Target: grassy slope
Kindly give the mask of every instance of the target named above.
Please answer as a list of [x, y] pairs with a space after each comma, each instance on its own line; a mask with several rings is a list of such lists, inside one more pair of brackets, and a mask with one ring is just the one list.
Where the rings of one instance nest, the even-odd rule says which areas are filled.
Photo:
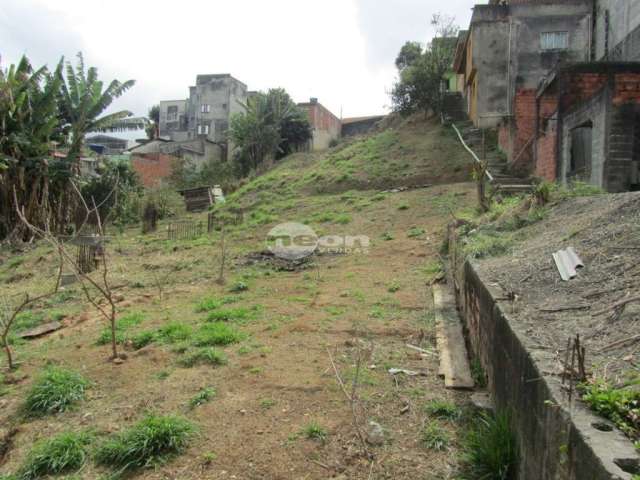
[[[120, 367], [106, 362], [108, 347], [95, 344], [106, 326], [82, 297], [79, 287], [72, 285], [21, 318], [21, 329], [64, 314], [66, 329], [40, 340], [15, 344], [21, 367], [11, 378], [18, 382], [0, 386], [0, 425], [12, 420], [23, 423], [0, 473], [17, 470], [34, 440], [68, 429], [96, 431], [99, 440], [136, 422], [147, 412], [185, 414], [199, 427], [199, 435], [181, 459], [139, 477], [218, 478], [222, 469], [241, 478], [327, 478], [327, 470], [311, 460], [328, 465], [333, 473], [345, 472], [348, 478], [368, 478], [368, 462], [352, 453], [356, 449], [350, 411], [329, 369], [326, 347], [332, 348], [339, 369], [347, 379], [353, 377], [357, 343], [366, 346], [368, 368], [361, 373], [361, 396], [369, 418], [376, 419], [388, 430], [384, 464], [375, 467], [381, 478], [409, 478], [433, 472], [432, 478], [444, 478], [449, 468], [451, 453], [430, 450], [421, 443], [425, 422], [436, 422], [455, 450], [454, 424], [427, 418], [422, 406], [430, 399], [460, 400], [460, 395], [444, 392], [435, 375], [438, 366], [433, 358], [423, 359], [403, 347], [407, 341], [433, 349], [426, 279], [438, 270], [438, 251], [450, 209], [471, 207], [474, 197], [472, 184], [447, 184], [467, 179], [468, 161], [453, 139], [438, 126], [416, 122], [338, 147], [326, 154], [296, 154], [235, 192], [220, 212], [243, 208], [246, 222], [226, 229], [229, 260], [226, 287], [216, 286], [220, 255], [220, 233], [190, 241], [168, 242], [162, 225], [157, 233], [141, 237], [137, 228], [113, 236], [111, 243], [111, 276], [119, 291], [127, 361]], [[318, 271], [279, 272], [265, 265], [245, 265], [244, 254], [265, 248], [264, 239], [271, 226], [282, 221], [305, 221], [319, 233], [368, 235], [372, 242], [370, 254], [317, 258]], [[56, 416], [22, 422], [16, 414], [37, 372], [49, 361], [73, 368], [93, 382], [88, 398], [77, 408]], [[55, 268], [49, 247], [41, 245], [21, 255], [1, 251], [0, 288], [1, 295], [44, 289]], [[239, 343], [216, 347], [223, 355], [202, 354], [200, 345], [212, 338], [206, 326], [209, 313], [198, 311], [203, 298], [229, 302], [213, 311], [231, 309], [230, 327], [239, 334]], [[430, 375], [389, 381], [387, 367], [423, 369]], [[379, 188], [426, 183], [442, 184], [431, 188], [391, 194], [379, 194]], [[188, 408], [195, 396], [208, 386], [218, 390], [215, 399], [195, 409]], [[328, 435], [324, 442], [306, 438], [303, 432], [316, 422]], [[148, 338], [152, 332], [153, 343], [136, 352], [129, 342]], [[81, 478], [98, 479], [102, 472], [89, 464]], [[247, 292], [229, 292], [239, 281], [249, 286]], [[206, 359], [188, 369], [183, 366], [195, 357]], [[404, 417], [396, 414], [407, 405], [411, 408]], [[205, 362], [211, 358], [221, 364], [214, 368]], [[164, 295], [161, 300], [157, 284], [163, 284]], [[205, 221], [205, 214], [188, 217]]]

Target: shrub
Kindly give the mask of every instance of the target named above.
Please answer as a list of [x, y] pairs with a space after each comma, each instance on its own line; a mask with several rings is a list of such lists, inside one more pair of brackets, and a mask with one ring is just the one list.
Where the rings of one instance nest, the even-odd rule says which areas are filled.
[[426, 424], [422, 432], [422, 441], [425, 447], [432, 450], [442, 451], [447, 449], [450, 443], [450, 437], [446, 430], [437, 422], [431, 421]]
[[226, 355], [222, 352], [214, 348], [209, 347], [200, 349], [183, 357], [179, 362], [182, 366], [189, 368], [201, 364], [207, 364], [213, 366], [219, 366], [224, 365], [228, 362]]
[[87, 434], [71, 432], [67, 432], [56, 435], [52, 438], [36, 442], [27, 456], [24, 465], [20, 470], [18, 477], [24, 480], [41, 478], [45, 476], [71, 472], [79, 470], [85, 463], [91, 438]]
[[511, 249], [514, 239], [509, 235], [499, 236], [494, 233], [491, 234], [478, 232], [468, 237], [468, 243], [464, 246], [464, 251], [467, 256], [477, 259], [501, 255], [506, 253]]
[[397, 209], [402, 211], [403, 210], [408, 210], [410, 207], [408, 203], [404, 202], [397, 206]]
[[120, 472], [128, 471], [151, 466], [164, 460], [168, 457], [182, 452], [187, 446], [194, 431], [192, 424], [183, 418], [175, 416], [152, 416], [147, 417], [132, 427], [107, 441], [97, 449], [95, 457], [99, 465], [118, 468]]
[[194, 337], [194, 344], [201, 347], [206, 346], [210, 346], [227, 345], [240, 342], [244, 337], [244, 335], [236, 329], [223, 322], [214, 322], [214, 323], [203, 325], [196, 333]]
[[428, 415], [435, 418], [442, 419], [451, 420], [455, 420], [459, 418], [460, 414], [460, 410], [455, 404], [455, 403], [444, 400], [432, 400], [425, 405], [425, 410]]
[[510, 425], [510, 414], [503, 412], [494, 416], [484, 413], [477, 417], [464, 442], [463, 460], [466, 477], [470, 480], [480, 478], [491, 480], [511, 480], [516, 478], [518, 459], [518, 453], [516, 441]]
[[398, 292], [401, 288], [400, 283], [396, 280], [394, 280], [389, 284], [387, 289], [389, 293], [394, 293]]
[[24, 405], [24, 409], [27, 414], [32, 416], [36, 416], [61, 412], [66, 410], [75, 403], [83, 399], [85, 395], [85, 391], [90, 383], [77, 373], [60, 367], [48, 367], [35, 382], [28, 394]]
[[200, 390], [195, 396], [190, 399], [189, 404], [190, 408], [192, 409], [202, 405], [208, 402], [215, 397], [217, 393], [214, 388], [207, 387]]

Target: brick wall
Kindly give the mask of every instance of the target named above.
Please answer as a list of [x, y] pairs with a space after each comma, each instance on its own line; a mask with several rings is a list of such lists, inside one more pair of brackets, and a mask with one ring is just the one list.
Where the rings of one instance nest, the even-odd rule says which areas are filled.
[[174, 163], [180, 160], [174, 156], [158, 153], [150, 154], [136, 154], [132, 155], [132, 167], [138, 174], [143, 185], [147, 188], [158, 186], [162, 180], [170, 176], [173, 170]]
[[617, 107], [626, 103], [640, 103], [640, 74], [616, 74], [615, 88], [613, 100], [613, 104]]
[[566, 88], [566, 93], [563, 97], [562, 101], [564, 110], [569, 110], [578, 104], [590, 99], [597, 93], [603, 89], [606, 85], [608, 80], [608, 75], [605, 73], [582, 73], [577, 75], [573, 75], [568, 81]]
[[542, 135], [538, 138], [536, 148], [537, 153], [536, 158], [535, 175], [538, 177], [548, 181], [555, 181], [557, 177], [556, 165], [557, 151], [557, 123], [555, 119], [548, 121], [547, 127]]
[[531, 172], [534, 168], [533, 153], [533, 145], [532, 140], [535, 134], [537, 121], [536, 114], [536, 89], [521, 89], [516, 92], [514, 106], [515, 124], [515, 128], [511, 161], [516, 168]]

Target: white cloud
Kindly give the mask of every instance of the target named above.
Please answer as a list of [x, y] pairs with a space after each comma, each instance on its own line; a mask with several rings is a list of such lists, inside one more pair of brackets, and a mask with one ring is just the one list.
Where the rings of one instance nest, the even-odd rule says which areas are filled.
[[[389, 101], [386, 92], [393, 82], [395, 55], [405, 40], [428, 40], [428, 20], [438, 9], [423, 0], [274, 0], [236, 0], [232, 2], [189, 0], [177, 2], [142, 0], [111, 0], [107, 3], [97, 0], [2, 0], [3, 6], [0, 12], [0, 53], [5, 64], [25, 53], [37, 64], [55, 64], [62, 53], [68, 57], [80, 50], [84, 52], [86, 64], [98, 66], [102, 79], [136, 79], [136, 86], [113, 106], [118, 109], [128, 109], [139, 115], [146, 114], [148, 107], [162, 99], [185, 98], [198, 73], [230, 73], [247, 84], [251, 90], [282, 86], [297, 100], [302, 101], [313, 95], [338, 115], [355, 116], [382, 112]], [[472, 6], [472, 0], [450, 0], [447, 9], [464, 12]]]

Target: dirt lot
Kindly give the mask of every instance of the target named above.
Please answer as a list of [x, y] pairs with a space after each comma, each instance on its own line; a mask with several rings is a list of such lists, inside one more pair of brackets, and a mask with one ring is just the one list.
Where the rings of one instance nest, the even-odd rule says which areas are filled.
[[[2, 474], [17, 470], [34, 441], [64, 430], [92, 430], [99, 440], [129, 426], [149, 412], [183, 414], [197, 426], [197, 435], [184, 455], [156, 468], [137, 473], [143, 479], [314, 479], [337, 478], [348, 479], [451, 478], [457, 467], [458, 441], [454, 422], [437, 421], [449, 438], [443, 451], [426, 448], [421, 439], [428, 417], [423, 407], [431, 399], [448, 399], [464, 405], [467, 395], [445, 391], [437, 373], [430, 291], [427, 283], [439, 269], [439, 251], [451, 208], [470, 208], [476, 196], [472, 184], [454, 184], [384, 195], [372, 190], [336, 195], [301, 196], [289, 189], [284, 196], [259, 186], [241, 194], [258, 201], [247, 212], [246, 223], [226, 231], [230, 259], [225, 287], [216, 284], [220, 259], [220, 232], [194, 240], [168, 241], [164, 231], [145, 237], [133, 229], [114, 236], [110, 243], [113, 281], [119, 287], [121, 315], [138, 311], [144, 320], [127, 332], [155, 331], [172, 321], [196, 328], [204, 324], [207, 314], [195, 312], [202, 299], [232, 297], [233, 306], [251, 312], [246, 318], [233, 322], [246, 339], [223, 350], [229, 359], [227, 365], [182, 367], [180, 361], [193, 348], [187, 343], [166, 344], [158, 341], [136, 351], [125, 341], [127, 359], [121, 366], [108, 362], [109, 348], [95, 343], [106, 325], [84, 301], [79, 288], [73, 285], [31, 312], [44, 320], [62, 317], [65, 328], [47, 337], [16, 345], [19, 370], [9, 376], [0, 396], [0, 422], [17, 422], [18, 432], [0, 466]], [[264, 239], [272, 225], [282, 221], [309, 221], [319, 234], [369, 235], [372, 244], [367, 254], [315, 256], [312, 268], [290, 272], [260, 263], [246, 265], [246, 255], [264, 249]], [[92, 382], [87, 399], [70, 412], [35, 420], [22, 420], [18, 413], [25, 394], [40, 369], [48, 363], [64, 365], [79, 372]], [[50, 250], [44, 245], [20, 254], [3, 254], [0, 282], [5, 293], [42, 289], [55, 270]], [[350, 391], [359, 357], [357, 419], [363, 430], [372, 419], [384, 428], [384, 445], [367, 447], [373, 461], [367, 459], [353, 425], [353, 414], [332, 370], [330, 355]], [[188, 401], [203, 387], [216, 388], [216, 398], [192, 410]], [[79, 475], [83, 479], [97, 479], [106, 473], [89, 462]], [[326, 434], [324, 440], [306, 438], [305, 429], [315, 422]], [[387, 369], [396, 367], [419, 371], [421, 376], [390, 375]], [[408, 342], [435, 353], [422, 355], [405, 347]], [[240, 282], [248, 288], [240, 292], [229, 292]], [[161, 300], [158, 285], [164, 285]]]

